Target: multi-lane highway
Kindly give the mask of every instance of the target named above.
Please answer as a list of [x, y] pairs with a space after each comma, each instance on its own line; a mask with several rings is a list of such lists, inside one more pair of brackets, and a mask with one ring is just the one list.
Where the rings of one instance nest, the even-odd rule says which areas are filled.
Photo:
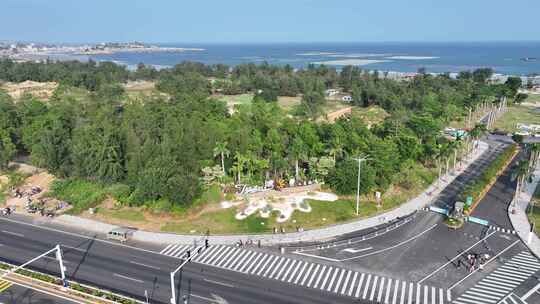
[[[69, 279], [125, 294], [143, 300], [146, 291], [153, 303], [169, 303], [171, 291], [169, 273], [181, 263], [180, 259], [161, 254], [157, 252], [118, 245], [96, 239], [45, 229], [25, 223], [18, 222], [12, 219], [0, 218], [0, 242], [2, 250], [2, 259], [16, 264], [20, 264], [50, 249], [57, 244], [62, 244]], [[194, 263], [187, 264], [177, 279], [176, 285], [178, 296], [178, 303], [182, 303], [183, 296], [187, 297], [188, 303], [221, 303], [222, 299], [230, 303], [350, 303], [353, 298], [334, 291], [334, 288], [310, 288], [284, 280], [269, 277], [269, 267], [263, 270], [263, 265], [258, 266], [257, 274], [250, 275], [224, 267], [215, 267], [210, 263]], [[58, 264], [53, 256], [31, 264], [34, 269], [55, 273], [58, 273]], [[212, 250], [226, 250], [231, 252], [237, 248], [215, 246], [209, 248], [207, 254]]]

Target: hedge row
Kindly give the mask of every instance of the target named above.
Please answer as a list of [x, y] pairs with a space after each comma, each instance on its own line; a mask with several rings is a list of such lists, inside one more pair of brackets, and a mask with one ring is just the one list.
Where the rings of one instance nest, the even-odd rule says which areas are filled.
[[516, 145], [512, 145], [507, 148], [491, 162], [491, 163], [476, 180], [467, 186], [461, 196], [461, 200], [465, 201], [468, 196], [472, 196], [475, 203], [478, 199], [487, 186], [489, 185], [496, 179], [497, 175], [505, 166], [512, 157], [516, 151], [517, 147]]

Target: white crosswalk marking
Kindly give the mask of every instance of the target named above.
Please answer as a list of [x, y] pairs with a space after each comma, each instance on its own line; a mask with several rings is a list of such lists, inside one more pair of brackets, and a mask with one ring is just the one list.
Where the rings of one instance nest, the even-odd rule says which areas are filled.
[[[342, 286], [341, 294], [345, 294], [346, 289], [348, 286], [349, 279], [351, 275], [352, 271], [348, 269], [347, 274], [344, 280], [345, 280], [343, 285]], [[337, 287], [336, 290], [335, 292], [337, 292]], [[337, 285], [339, 286], [339, 282]]]
[[524, 251], [516, 255], [481, 280], [474, 286], [465, 291], [465, 292], [451, 303], [456, 304], [474, 304], [478, 303], [487, 304], [495, 303], [508, 304], [520, 304], [518, 297], [512, 297], [512, 291], [536, 272], [540, 270], [540, 262], [528, 252]]
[[317, 264], [311, 277], [307, 285], [307, 287], [310, 287], [312, 282], [313, 282], [314, 278], [317, 276], [318, 272], [319, 269], [321, 265]]
[[[321, 290], [345, 296], [364, 299], [385, 304], [444, 304], [448, 303], [444, 297], [446, 294], [443, 289], [437, 289], [431, 286], [421, 285], [366, 273], [362, 273], [340, 267], [324, 265], [290, 258], [285, 256], [266, 253], [234, 246], [214, 245], [204, 249], [198, 255], [192, 250], [198, 247], [191, 245], [170, 244], [160, 251], [161, 254], [181, 259], [185, 257], [186, 251], [191, 249], [194, 254], [193, 262], [209, 265], [246, 274], [259, 276], [289, 284], [293, 284]], [[474, 293], [479, 293], [483, 295], [504, 297], [511, 290], [509, 286], [530, 275], [540, 267], [532, 256], [524, 254], [519, 256], [504, 268], [498, 269], [489, 280], [483, 282], [476, 287], [469, 296], [479, 296]], [[488, 301], [481, 304], [493, 304]]]
[[359, 281], [357, 289], [355, 294], [355, 298], [359, 298], [360, 293], [363, 281], [364, 281], [365, 274], [363, 273], [362, 273]]
[[367, 294], [371, 280], [371, 274], [369, 274], [366, 282], [366, 287], [365, 285], [364, 291], [362, 297], [362, 299], [366, 299]]
[[353, 279], [352, 277], [351, 283], [349, 289], [348, 296], [352, 296], [354, 289], [356, 285], [355, 285], [357, 277], [358, 277], [358, 272], [354, 272]]
[[298, 284], [298, 282], [299, 282], [302, 277], [303, 279], [302, 273], [303, 275], [304, 271], [309, 264], [312, 264], [308, 262], [304, 262], [303, 266], [302, 267], [299, 271], [298, 275], [297, 275], [295, 280], [294, 283], [294, 284]]

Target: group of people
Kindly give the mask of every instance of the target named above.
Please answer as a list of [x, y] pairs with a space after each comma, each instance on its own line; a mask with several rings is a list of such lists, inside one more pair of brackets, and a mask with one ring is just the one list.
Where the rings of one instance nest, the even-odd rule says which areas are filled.
[[[244, 242], [241, 239], [236, 243], [237, 247], [250, 246], [254, 245], [254, 244], [253, 240], [248, 240]], [[260, 248], [261, 248], [261, 242], [259, 239], [257, 242], [257, 247]]]
[[9, 207], [5, 207], [7, 208], [0, 209], [1, 212], [0, 213], [2, 216], [8, 216], [12, 213], [12, 209]]
[[[467, 256], [467, 261], [466, 265], [465, 265], [470, 273], [474, 272], [476, 270], [482, 271], [484, 268], [484, 266], [489, 259], [490, 255], [486, 253], [487, 254], [468, 253]], [[458, 260], [458, 264], [457, 267], [459, 268], [461, 264], [461, 260]]]

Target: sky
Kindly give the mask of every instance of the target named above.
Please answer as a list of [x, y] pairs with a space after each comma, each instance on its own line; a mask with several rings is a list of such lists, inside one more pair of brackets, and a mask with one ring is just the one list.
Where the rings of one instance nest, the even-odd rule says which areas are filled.
[[437, 41], [491, 41], [540, 40], [540, 28], [537, 24], [540, 0], [384, 0], [380, 1], [358, 0], [144, 0], [0, 0], [0, 40], [48, 42], [69, 42], [73, 43], [119, 41], [215, 43], [314, 42], [365, 42], [410, 41], [428, 42]]

